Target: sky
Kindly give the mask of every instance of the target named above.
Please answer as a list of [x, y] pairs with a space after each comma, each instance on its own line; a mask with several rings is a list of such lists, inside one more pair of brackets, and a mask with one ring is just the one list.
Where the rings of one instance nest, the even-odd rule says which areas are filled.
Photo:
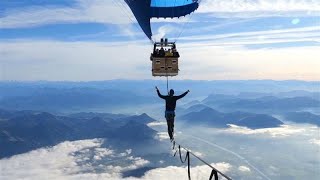
[[[149, 58], [153, 47], [151, 43], [142, 32], [130, 10], [123, 0], [21, 0], [17, 1], [3, 0], [0, 3], [0, 80], [33, 81], [37, 80], [60, 81], [85, 81], [119, 79], [163, 79], [151, 77], [151, 62]], [[320, 63], [319, 59], [320, 45], [320, 0], [202, 0], [199, 9], [191, 15], [177, 19], [152, 19], [153, 39], [158, 40], [162, 37], [166, 37], [177, 42], [177, 48], [181, 55], [179, 76], [171, 79], [218, 80], [263, 79], [285, 80], [289, 79], [308, 80], [320, 80]]]

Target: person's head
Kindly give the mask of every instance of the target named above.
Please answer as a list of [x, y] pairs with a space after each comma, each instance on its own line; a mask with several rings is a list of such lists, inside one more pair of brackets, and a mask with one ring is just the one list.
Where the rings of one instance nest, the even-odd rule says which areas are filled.
[[172, 88], [169, 93], [169, 96], [173, 96], [174, 94], [174, 90]]

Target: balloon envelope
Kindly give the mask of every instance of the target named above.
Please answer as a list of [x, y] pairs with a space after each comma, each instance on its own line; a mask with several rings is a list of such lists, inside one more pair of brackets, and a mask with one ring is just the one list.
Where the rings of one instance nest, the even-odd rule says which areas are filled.
[[199, 1], [197, 0], [125, 0], [126, 4], [127, 3], [134, 15], [143, 31], [150, 40], [152, 36], [152, 34], [150, 20], [152, 18], [176, 18], [187, 15], [195, 11], [199, 6]]

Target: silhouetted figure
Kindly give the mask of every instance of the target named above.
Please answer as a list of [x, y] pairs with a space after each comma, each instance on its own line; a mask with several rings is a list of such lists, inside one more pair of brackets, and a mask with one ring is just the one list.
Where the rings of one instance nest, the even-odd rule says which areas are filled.
[[153, 52], [155, 55], [156, 49], [156, 44], [154, 44]]
[[156, 49], [156, 53], [159, 54], [159, 49]]
[[161, 49], [159, 51], [159, 55], [160, 57], [164, 57], [165, 55], [165, 51], [163, 47], [161, 47]]
[[178, 96], [174, 96], [174, 90], [172, 89], [170, 90], [169, 95], [165, 96], [163, 94], [162, 96], [158, 88], [156, 87], [157, 92], [159, 97], [165, 100], [166, 102], [166, 106], [165, 117], [167, 121], [168, 131], [169, 136], [171, 141], [173, 140], [174, 128], [174, 121], [175, 115], [176, 101], [182, 98], [190, 92], [189, 90], [182, 94]]
[[175, 50], [176, 50], [176, 47], [175, 42], [172, 46], [172, 49]]

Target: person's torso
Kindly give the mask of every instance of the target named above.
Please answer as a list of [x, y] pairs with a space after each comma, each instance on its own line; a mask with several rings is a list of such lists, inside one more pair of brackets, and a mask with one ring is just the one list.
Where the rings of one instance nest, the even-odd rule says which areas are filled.
[[175, 96], [167, 96], [166, 99], [166, 110], [169, 111], [174, 111], [176, 107], [176, 103], [177, 99]]

